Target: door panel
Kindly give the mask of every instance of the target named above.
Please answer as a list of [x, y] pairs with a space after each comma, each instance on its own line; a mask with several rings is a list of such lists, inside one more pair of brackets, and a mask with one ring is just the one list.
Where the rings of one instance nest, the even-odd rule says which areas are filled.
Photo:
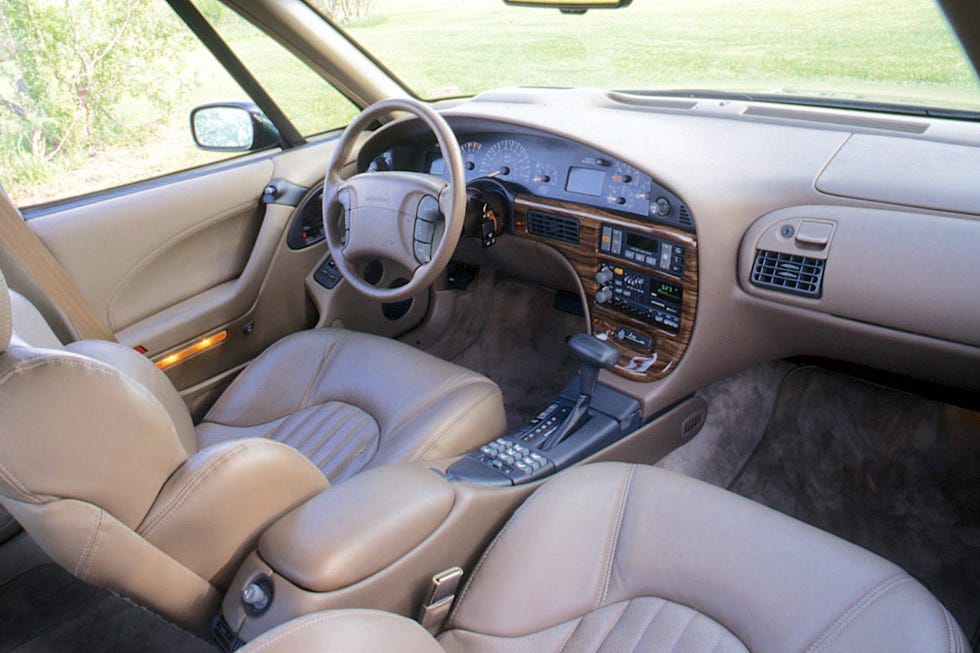
[[64, 267], [90, 305], [105, 318], [122, 344], [145, 347], [154, 360], [224, 329], [229, 337], [220, 345], [165, 371], [191, 404], [197, 404], [228, 380], [221, 376], [251, 359], [279, 338], [315, 324], [315, 314], [305, 292], [304, 279], [325, 251], [324, 243], [297, 252], [287, 248], [285, 235], [295, 207], [261, 202], [262, 190], [277, 176], [305, 186], [322, 177], [322, 167], [334, 149], [333, 139], [312, 143], [301, 148], [187, 178], [175, 178], [144, 189], [31, 218], [28, 223]]
[[[224, 240], [220, 236], [256, 234], [262, 189], [272, 178], [273, 164], [266, 158], [254, 162], [152, 187], [33, 218], [28, 223], [72, 278], [84, 297], [115, 333], [136, 321], [239, 275], [244, 268], [243, 243]], [[213, 251], [201, 250], [205, 243], [217, 246]], [[195, 253], [198, 260], [188, 260]]]

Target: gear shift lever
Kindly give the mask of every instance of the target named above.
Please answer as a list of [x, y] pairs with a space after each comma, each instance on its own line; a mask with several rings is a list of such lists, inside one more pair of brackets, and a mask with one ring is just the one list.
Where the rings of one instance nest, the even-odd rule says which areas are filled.
[[564, 421], [539, 447], [543, 451], [547, 451], [562, 441], [570, 433], [580, 426], [587, 414], [591, 399], [596, 387], [600, 369], [610, 369], [619, 361], [619, 352], [615, 347], [590, 335], [582, 333], [574, 335], [568, 340], [568, 344], [580, 361], [579, 384], [579, 395], [573, 408]]

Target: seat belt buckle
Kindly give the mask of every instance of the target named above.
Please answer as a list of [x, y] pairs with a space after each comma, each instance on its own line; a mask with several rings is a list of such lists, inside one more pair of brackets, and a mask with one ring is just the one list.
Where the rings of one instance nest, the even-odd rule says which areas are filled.
[[417, 621], [429, 632], [434, 635], [441, 631], [455, 599], [464, 571], [458, 566], [441, 571], [432, 577], [429, 588], [418, 615]]

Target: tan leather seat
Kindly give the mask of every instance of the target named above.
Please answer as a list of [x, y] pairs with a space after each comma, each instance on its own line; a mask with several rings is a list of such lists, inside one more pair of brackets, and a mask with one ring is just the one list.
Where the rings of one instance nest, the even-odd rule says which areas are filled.
[[737, 652], [803, 653], [887, 651], [891, 653], [966, 652], [967, 645], [960, 629], [946, 609], [922, 586], [901, 569], [863, 549], [726, 491], [653, 467], [603, 463], [577, 468], [541, 488], [520, 508], [486, 552], [460, 596], [445, 632], [435, 641], [412, 621], [381, 612], [360, 610], [326, 612], [294, 620], [259, 637], [241, 650], [245, 653], [291, 651], [534, 652], [564, 651]]
[[81, 341], [62, 347], [31, 303], [9, 291], [0, 277], [0, 502], [54, 560], [83, 580], [116, 590], [184, 624], [203, 628], [217, 609], [221, 591], [262, 532], [273, 520], [329, 485], [319, 466], [338, 479], [380, 462], [446, 456], [470, 449], [502, 432], [504, 421], [499, 389], [488, 380], [390, 341], [337, 330], [312, 331], [286, 338], [256, 360], [232, 385], [197, 430], [173, 385], [147, 358], [124, 346], [104, 341]]
[[504, 433], [505, 417], [500, 389], [486, 377], [439, 359], [391, 339], [339, 329], [318, 329], [290, 335], [263, 352], [231, 385], [196, 428], [201, 447], [247, 436], [270, 438], [294, 447], [309, 457], [333, 483], [366, 468], [397, 461], [441, 458], [470, 451]]

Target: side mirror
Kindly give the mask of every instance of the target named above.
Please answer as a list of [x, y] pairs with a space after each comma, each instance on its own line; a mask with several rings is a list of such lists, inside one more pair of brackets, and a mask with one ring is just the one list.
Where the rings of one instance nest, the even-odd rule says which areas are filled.
[[198, 148], [209, 151], [255, 151], [282, 144], [282, 138], [277, 128], [253, 102], [222, 102], [199, 105], [192, 110], [190, 116], [191, 129], [194, 140]]

